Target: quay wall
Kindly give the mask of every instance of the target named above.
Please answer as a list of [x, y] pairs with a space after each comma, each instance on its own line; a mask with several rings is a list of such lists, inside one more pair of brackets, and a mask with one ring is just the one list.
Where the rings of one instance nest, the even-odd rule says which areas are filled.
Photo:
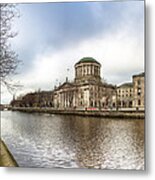
[[74, 110], [63, 110], [47, 108], [33, 108], [25, 107], [27, 108], [19, 107], [15, 107], [10, 110], [14, 111], [18, 111], [30, 113], [46, 113], [53, 114], [66, 115], [70, 115], [87, 116], [97, 117], [114, 118], [120, 118], [143, 119], [145, 118], [145, 112], [143, 111], [92, 111]]

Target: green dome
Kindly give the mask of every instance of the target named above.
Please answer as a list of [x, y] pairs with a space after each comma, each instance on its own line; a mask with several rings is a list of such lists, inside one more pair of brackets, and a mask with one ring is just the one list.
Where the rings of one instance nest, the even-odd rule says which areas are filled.
[[84, 58], [80, 59], [80, 61], [79, 61], [75, 64], [84, 63], [88, 63], [86, 62], [91, 63], [89, 62], [94, 63], [92, 62], [99, 64], [101, 64], [93, 58], [91, 57], [82, 57]]

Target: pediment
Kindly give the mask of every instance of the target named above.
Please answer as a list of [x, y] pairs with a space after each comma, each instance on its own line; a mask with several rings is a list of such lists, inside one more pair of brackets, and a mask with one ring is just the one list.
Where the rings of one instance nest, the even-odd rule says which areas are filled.
[[59, 89], [63, 89], [72, 87], [75, 86], [71, 83], [66, 82], [64, 83], [60, 86], [59, 85]]

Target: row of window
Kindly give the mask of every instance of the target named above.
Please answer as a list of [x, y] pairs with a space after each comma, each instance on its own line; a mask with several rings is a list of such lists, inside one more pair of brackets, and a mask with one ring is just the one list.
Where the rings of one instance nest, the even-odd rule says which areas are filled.
[[118, 95], [118, 97], [132, 97], [134, 95], [132, 94], [121, 94], [123, 95]]
[[125, 93], [126, 91], [126, 93], [131, 92], [129, 93], [133, 92], [133, 89], [127, 90], [128, 89], [124, 90], [119, 89], [117, 92], [121, 94], [121, 93]]

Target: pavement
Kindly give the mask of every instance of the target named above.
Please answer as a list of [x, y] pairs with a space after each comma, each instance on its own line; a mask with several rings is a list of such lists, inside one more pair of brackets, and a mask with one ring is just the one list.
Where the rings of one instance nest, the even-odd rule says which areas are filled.
[[9, 151], [7, 147], [3, 141], [1, 139], [0, 142], [0, 167], [18, 167], [18, 165], [13, 156]]

